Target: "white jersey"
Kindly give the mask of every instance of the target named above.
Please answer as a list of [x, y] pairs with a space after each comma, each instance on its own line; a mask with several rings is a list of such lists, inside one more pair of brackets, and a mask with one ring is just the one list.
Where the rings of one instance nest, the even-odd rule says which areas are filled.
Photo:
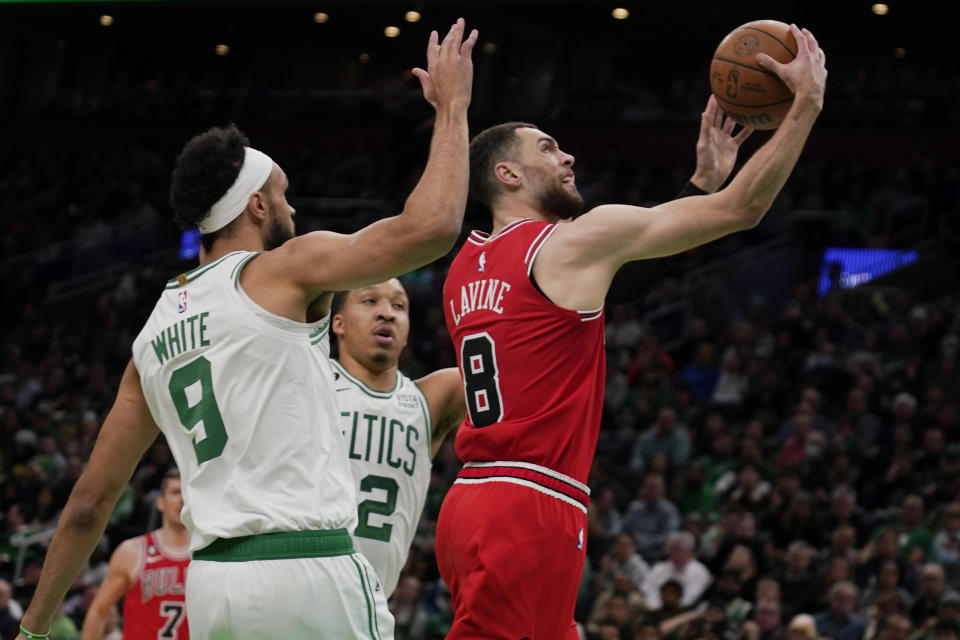
[[309, 325], [274, 315], [255, 304], [239, 287], [240, 271], [257, 253], [233, 252], [170, 281], [133, 346], [133, 355], [150, 412], [166, 438], [181, 473], [184, 501], [182, 519], [191, 534], [191, 552], [205, 547], [216, 539], [283, 531], [353, 529], [356, 523], [355, 491], [347, 459], [347, 448], [338, 430], [339, 412], [333, 390], [334, 380], [329, 351], [329, 317]]
[[424, 506], [431, 473], [431, 419], [427, 401], [419, 387], [410, 379], [398, 372], [395, 388], [387, 392], [374, 391], [351, 375], [334, 360], [337, 400], [340, 407], [341, 425], [357, 490], [358, 523], [354, 535], [354, 545], [370, 562], [376, 570], [387, 597], [393, 592], [404, 564]]

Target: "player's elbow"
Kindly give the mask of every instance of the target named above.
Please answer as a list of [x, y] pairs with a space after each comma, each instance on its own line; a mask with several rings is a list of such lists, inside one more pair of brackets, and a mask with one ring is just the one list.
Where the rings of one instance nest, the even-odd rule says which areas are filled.
[[738, 213], [737, 220], [739, 230], [746, 230], [754, 228], [760, 223], [769, 209], [769, 203], [763, 202], [749, 202]]

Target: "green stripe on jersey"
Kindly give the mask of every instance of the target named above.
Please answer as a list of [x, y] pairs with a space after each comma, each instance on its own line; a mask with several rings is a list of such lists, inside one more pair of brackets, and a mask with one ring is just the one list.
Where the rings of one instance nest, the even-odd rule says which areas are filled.
[[209, 264], [204, 265], [200, 265], [182, 274], [176, 278], [169, 280], [165, 288], [168, 289], [179, 288], [181, 286], [181, 281], [185, 278], [184, 284], [191, 282], [216, 266], [225, 259], [235, 254], [243, 252], [235, 251], [227, 254]]

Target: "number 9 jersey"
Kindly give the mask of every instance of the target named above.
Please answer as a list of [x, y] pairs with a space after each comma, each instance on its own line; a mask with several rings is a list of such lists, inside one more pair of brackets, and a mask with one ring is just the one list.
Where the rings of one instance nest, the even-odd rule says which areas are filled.
[[511, 467], [510, 475], [559, 493], [585, 505], [587, 480], [598, 435], [604, 391], [605, 367], [603, 308], [586, 311], [566, 310], [555, 305], [537, 288], [531, 271], [537, 254], [557, 225], [523, 218], [508, 225], [492, 238], [474, 230], [452, 263], [444, 285], [443, 300], [446, 324], [453, 341], [466, 391], [467, 417], [455, 436], [456, 453], [466, 464], [458, 482], [482, 481]]
[[329, 316], [309, 325], [271, 314], [252, 301], [239, 286], [241, 270], [257, 253], [233, 252], [169, 281], [133, 346], [133, 356], [149, 410], [170, 447], [182, 477], [184, 504], [181, 519], [191, 534], [191, 553], [218, 539], [285, 531], [353, 529], [356, 522], [355, 488], [348, 463], [347, 447], [340, 432], [328, 338]]

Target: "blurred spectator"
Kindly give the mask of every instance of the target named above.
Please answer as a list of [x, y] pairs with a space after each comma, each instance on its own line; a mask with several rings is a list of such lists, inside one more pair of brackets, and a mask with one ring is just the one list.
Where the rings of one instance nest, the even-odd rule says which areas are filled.
[[0, 579], [0, 637], [7, 638], [12, 638], [17, 634], [19, 626], [19, 622], [23, 614], [23, 610], [20, 604], [12, 598], [13, 593], [10, 585], [6, 580]]
[[408, 576], [401, 579], [395, 592], [389, 602], [389, 608], [395, 619], [395, 640], [416, 640], [424, 637], [428, 621], [428, 614], [421, 604], [421, 583], [415, 576]]
[[814, 615], [818, 634], [836, 640], [862, 640], [865, 629], [865, 623], [862, 617], [854, 613], [857, 601], [857, 587], [850, 582], [842, 581], [832, 586], [828, 595], [829, 601], [829, 609]]
[[650, 473], [645, 477], [638, 500], [632, 501], [623, 520], [624, 531], [634, 536], [640, 554], [649, 560], [655, 560], [663, 556], [668, 535], [680, 528], [681, 520], [677, 509], [665, 496], [664, 479], [662, 475]]
[[687, 461], [690, 455], [690, 442], [685, 426], [678, 423], [676, 412], [671, 408], [666, 407], [660, 410], [656, 422], [640, 436], [634, 449], [631, 462], [631, 466], [635, 469], [642, 470], [647, 469], [656, 455], [661, 453], [667, 456], [671, 469], [680, 469]]
[[661, 606], [660, 589], [667, 581], [675, 581], [682, 586], [681, 606], [688, 607], [696, 602], [709, 585], [712, 579], [710, 573], [704, 565], [694, 558], [694, 539], [688, 532], [677, 532], [670, 535], [667, 541], [668, 559], [657, 563], [652, 567], [642, 587], [649, 608], [656, 609]]
[[612, 588], [614, 577], [618, 574], [625, 574], [635, 587], [642, 585], [651, 568], [637, 552], [633, 537], [627, 533], [617, 536], [612, 546], [610, 553], [603, 558], [599, 580], [600, 584], [605, 588]]

